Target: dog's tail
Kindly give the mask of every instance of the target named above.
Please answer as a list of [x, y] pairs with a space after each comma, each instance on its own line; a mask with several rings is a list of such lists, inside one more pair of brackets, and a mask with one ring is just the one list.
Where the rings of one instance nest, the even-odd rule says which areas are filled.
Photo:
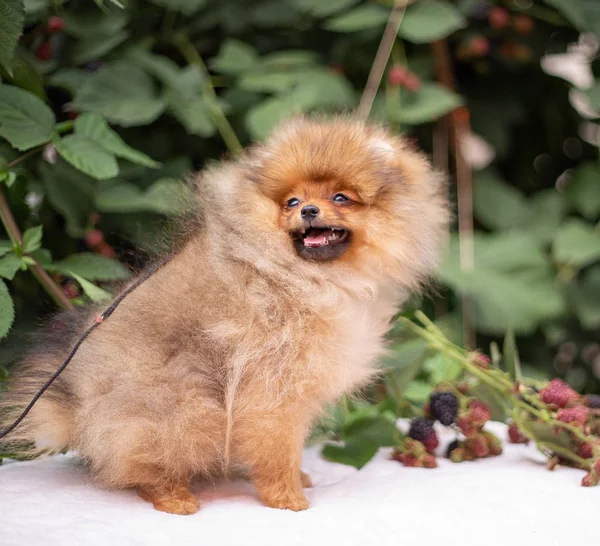
[[[76, 310], [59, 314], [45, 327], [36, 333], [32, 347], [26, 350], [23, 357], [11, 370], [10, 377], [0, 395], [0, 435], [6, 432], [19, 417], [43, 386], [62, 364], [74, 342], [84, 329], [90, 315], [89, 311]], [[56, 453], [68, 448], [72, 440], [74, 428], [74, 411], [77, 401], [68, 379], [68, 373], [58, 377], [39, 399], [19, 424], [5, 436], [0, 439], [0, 451], [14, 453], [23, 456], [36, 456], [46, 453]]]

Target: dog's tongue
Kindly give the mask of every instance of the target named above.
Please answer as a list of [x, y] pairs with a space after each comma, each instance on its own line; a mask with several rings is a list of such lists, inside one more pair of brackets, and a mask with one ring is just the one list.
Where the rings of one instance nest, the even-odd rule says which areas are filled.
[[319, 229], [311, 229], [308, 233], [304, 240], [304, 246], [312, 248], [325, 246], [329, 244], [328, 238], [334, 233], [332, 229], [323, 230]]

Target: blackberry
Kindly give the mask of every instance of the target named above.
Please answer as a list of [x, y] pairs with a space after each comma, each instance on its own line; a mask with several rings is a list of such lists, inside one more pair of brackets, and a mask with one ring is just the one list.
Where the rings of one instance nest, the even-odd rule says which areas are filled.
[[460, 447], [460, 443], [459, 440], [453, 440], [447, 447], [446, 454], [446, 458], [451, 458], [451, 453], [459, 447]]
[[590, 394], [589, 393], [586, 397], [587, 404], [589, 408], [596, 409], [600, 409], [600, 395]]
[[411, 438], [420, 442], [425, 442], [432, 434], [436, 434], [433, 428], [433, 422], [430, 420], [422, 418], [416, 418], [412, 420], [408, 435]]
[[443, 426], [449, 426], [455, 422], [458, 414], [459, 405], [457, 397], [452, 392], [446, 391], [440, 391], [431, 393], [430, 403], [431, 415], [440, 422]]

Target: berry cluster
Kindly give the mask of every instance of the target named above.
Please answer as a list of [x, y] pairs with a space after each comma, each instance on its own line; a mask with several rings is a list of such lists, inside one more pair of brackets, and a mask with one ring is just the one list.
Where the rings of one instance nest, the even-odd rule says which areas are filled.
[[439, 421], [442, 426], [453, 427], [464, 435], [464, 440], [456, 440], [449, 445], [446, 456], [454, 462], [458, 462], [502, 454], [502, 448], [500, 440], [490, 432], [483, 430], [484, 425], [490, 418], [490, 411], [484, 403], [477, 399], [467, 397], [458, 390], [458, 395], [449, 390], [438, 390], [431, 394], [429, 402], [424, 408], [425, 418], [416, 418], [412, 420], [408, 434], [409, 438], [402, 447], [395, 450], [392, 458], [406, 466], [417, 467], [434, 468], [437, 464], [434, 454], [435, 449], [439, 446], [439, 441], [434, 428], [434, 422]]
[[418, 92], [422, 85], [421, 79], [416, 74], [412, 72], [405, 66], [397, 64], [394, 64], [388, 71], [388, 81], [391, 86], [403, 88], [410, 92]]
[[530, 47], [520, 41], [532, 34], [535, 28], [535, 21], [529, 16], [522, 14], [512, 15], [506, 8], [499, 6], [489, 7], [482, 3], [476, 13], [475, 18], [487, 25], [487, 29], [482, 29], [482, 33], [472, 34], [465, 38], [458, 46], [457, 55], [459, 59], [464, 60], [480, 59], [495, 53], [503, 60], [507, 61], [528, 62], [533, 56]]
[[62, 33], [65, 28], [65, 21], [63, 18], [56, 16], [52, 16], [47, 20], [45, 28], [41, 30], [42, 37], [35, 49], [35, 55], [38, 60], [43, 62], [48, 61], [53, 57], [53, 36]]
[[[88, 247], [95, 252], [112, 259], [116, 257], [116, 253], [113, 247], [105, 241], [103, 232], [96, 228], [87, 232], [85, 236], [85, 242]], [[95, 213], [92, 217], [92, 221], [95, 225], [99, 220], [99, 215]]]

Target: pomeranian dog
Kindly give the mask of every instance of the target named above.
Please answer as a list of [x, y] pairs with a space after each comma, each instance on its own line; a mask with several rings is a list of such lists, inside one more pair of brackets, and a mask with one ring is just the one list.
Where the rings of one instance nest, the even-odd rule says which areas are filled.
[[[433, 171], [425, 157], [385, 129], [348, 118], [319, 119], [302, 117], [282, 124], [265, 144], [250, 148], [240, 160], [226, 162], [199, 176], [195, 184], [199, 221], [177, 254], [124, 299], [112, 316], [86, 339], [70, 364], [12, 435], [14, 443], [33, 442], [41, 452], [77, 451], [98, 483], [110, 488], [134, 488], [157, 509], [176, 514], [192, 514], [200, 507], [189, 486], [193, 478], [243, 474], [254, 484], [263, 503], [270, 507], [299, 511], [309, 507], [302, 488], [311, 482], [301, 471], [302, 447], [311, 425], [326, 405], [364, 385], [375, 375], [390, 321], [409, 292], [420, 287], [434, 268], [445, 241], [449, 215], [443, 178]], [[24, 408], [42, 384], [60, 365], [76, 340], [99, 312], [95, 309], [60, 316], [61, 329], [38, 334], [38, 346], [25, 357], [2, 400], [2, 419], [6, 425]]]

